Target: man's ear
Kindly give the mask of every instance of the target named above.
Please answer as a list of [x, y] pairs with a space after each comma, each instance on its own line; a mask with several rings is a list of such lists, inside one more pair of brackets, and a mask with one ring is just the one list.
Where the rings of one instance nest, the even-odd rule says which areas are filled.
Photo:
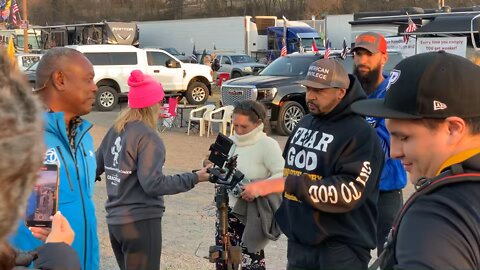
[[53, 86], [59, 91], [64, 91], [64, 83], [65, 79], [64, 74], [60, 71], [56, 71], [52, 73], [51, 78]]
[[338, 99], [343, 99], [346, 94], [346, 89], [341, 88], [336, 91], [338, 91], [338, 95], [336, 95], [340, 98]]
[[448, 133], [449, 137], [449, 141], [454, 144], [458, 143], [465, 135], [468, 131], [465, 121], [461, 118], [453, 116], [454, 117], [447, 117], [444, 122], [448, 125], [446, 126]]
[[382, 67], [387, 63], [388, 59], [388, 54], [386, 53], [382, 53], [381, 61], [381, 65]]

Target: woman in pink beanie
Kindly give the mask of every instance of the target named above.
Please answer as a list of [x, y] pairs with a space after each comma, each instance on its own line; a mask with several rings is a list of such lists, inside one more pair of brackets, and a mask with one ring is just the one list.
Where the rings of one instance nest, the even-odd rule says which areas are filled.
[[208, 174], [205, 168], [195, 173], [186, 173], [169, 176], [163, 175], [163, 168], [165, 160], [165, 147], [156, 129], [157, 125], [157, 120], [164, 94], [162, 86], [150, 76], [144, 74], [139, 70], [133, 70], [127, 82], [130, 87], [128, 97], [128, 108], [122, 111], [113, 126], [105, 136], [97, 152], [97, 178], [105, 172], [108, 197], [105, 205], [107, 214], [107, 222], [111, 244], [118, 264], [121, 270], [156, 270], [160, 268], [160, 261], [162, 237], [161, 230], [161, 220], [165, 209], [163, 195], [176, 194], [190, 190], [199, 182], [208, 181]]

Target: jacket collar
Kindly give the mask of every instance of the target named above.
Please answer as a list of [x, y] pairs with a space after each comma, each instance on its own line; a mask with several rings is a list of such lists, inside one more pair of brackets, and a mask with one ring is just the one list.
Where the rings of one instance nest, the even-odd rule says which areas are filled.
[[[45, 112], [43, 116], [44, 116], [45, 126], [45, 131], [49, 133], [57, 134], [68, 146], [69, 142], [67, 134], [67, 128], [65, 123], [64, 112]], [[82, 117], [82, 121], [78, 127], [77, 138], [81, 138], [83, 134], [89, 130], [93, 125]]]
[[479, 154], [480, 154], [480, 148], [473, 148], [475, 149], [470, 149], [457, 154], [447, 159], [436, 173], [438, 176], [441, 172], [455, 164], [461, 163]]

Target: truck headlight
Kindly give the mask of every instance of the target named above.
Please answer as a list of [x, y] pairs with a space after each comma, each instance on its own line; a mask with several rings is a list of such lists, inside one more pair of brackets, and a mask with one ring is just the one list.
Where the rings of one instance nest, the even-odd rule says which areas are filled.
[[245, 67], [242, 69], [246, 72], [252, 72], [253, 71], [252, 67]]
[[277, 88], [259, 88], [258, 91], [258, 100], [273, 100], [275, 97], [277, 93]]

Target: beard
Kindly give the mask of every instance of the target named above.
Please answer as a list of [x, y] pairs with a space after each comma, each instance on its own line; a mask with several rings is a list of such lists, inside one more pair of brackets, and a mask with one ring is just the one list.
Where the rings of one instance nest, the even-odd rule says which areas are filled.
[[361, 66], [355, 66], [354, 69], [354, 74], [359, 80], [359, 81], [367, 95], [371, 95], [376, 89], [376, 85], [382, 75], [382, 68], [380, 64], [375, 67], [369, 71], [365, 73], [361, 73], [358, 68], [363, 66], [359, 65]]

